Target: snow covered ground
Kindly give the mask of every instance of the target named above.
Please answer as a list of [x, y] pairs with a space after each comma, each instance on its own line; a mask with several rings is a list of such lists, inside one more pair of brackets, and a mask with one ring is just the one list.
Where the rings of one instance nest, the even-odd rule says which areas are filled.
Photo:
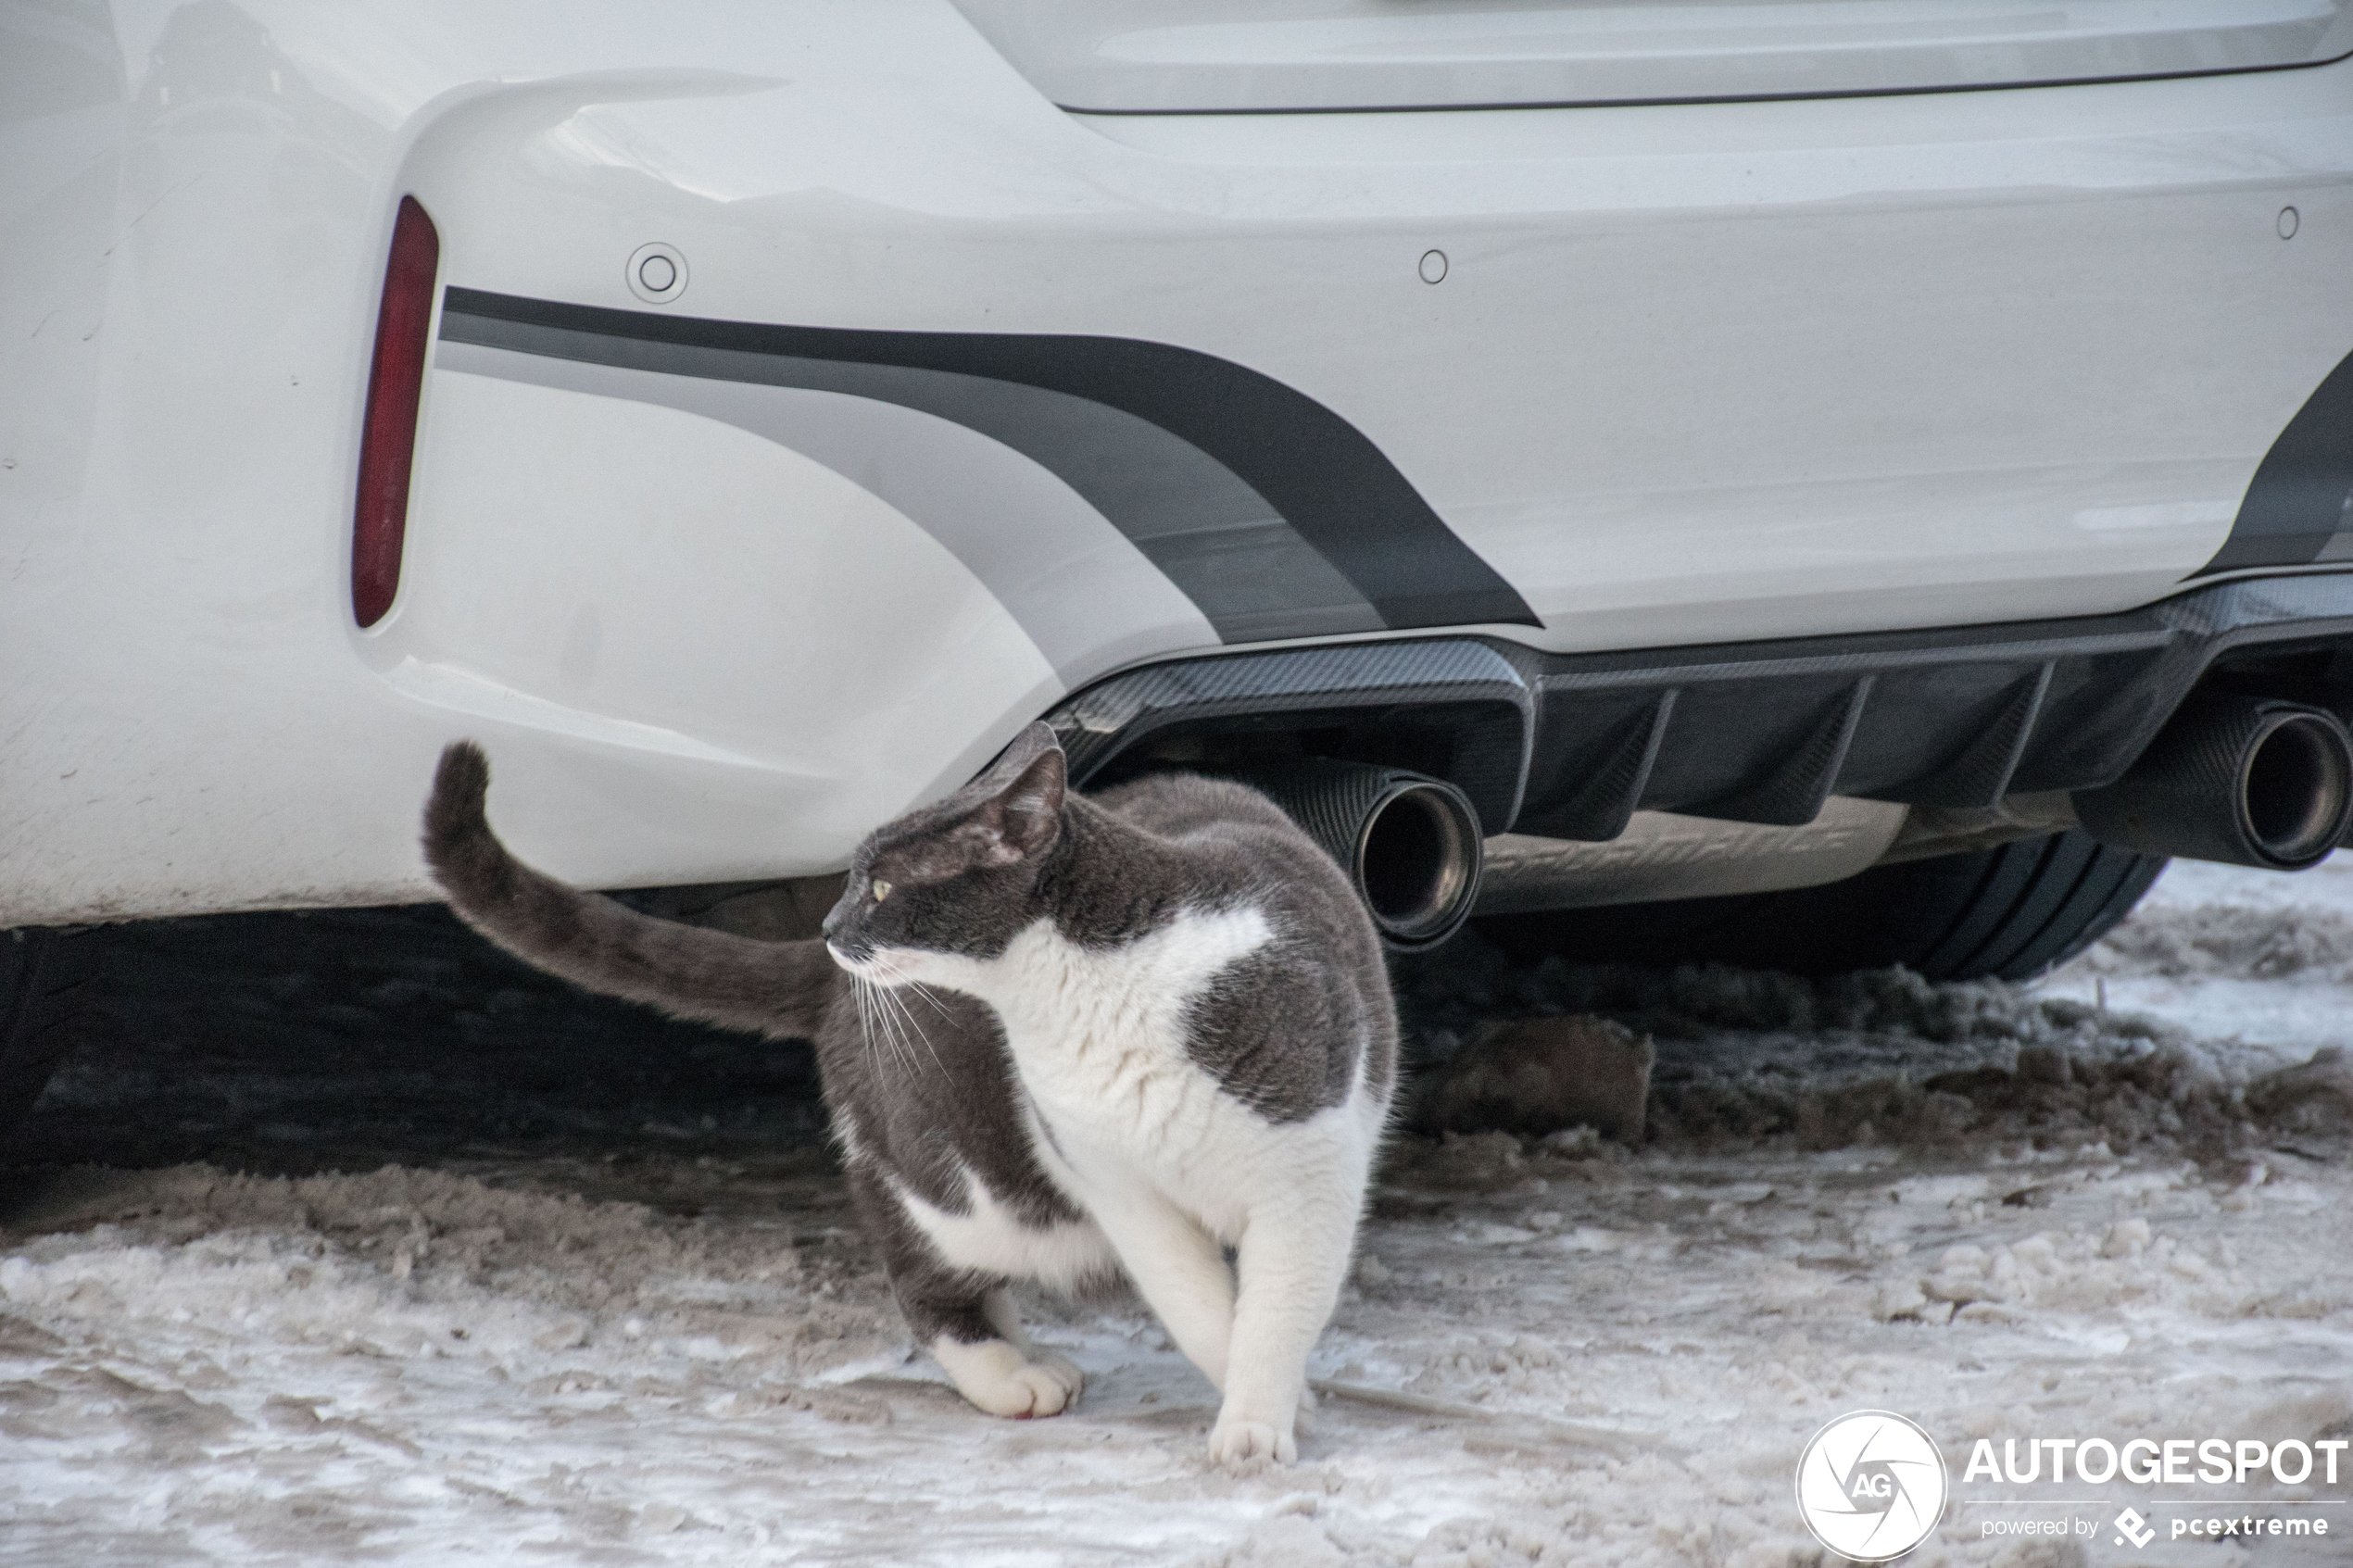
[[[1410, 982], [1416, 1027], [1441, 1045], [1480, 1017], [1595, 1010], [1656, 1037], [1652, 1143], [1629, 1152], [1580, 1135], [1401, 1142], [1365, 1232], [1353, 1284], [1315, 1361], [1327, 1393], [1298, 1466], [1234, 1476], [1203, 1461], [1213, 1396], [1134, 1301], [1032, 1305], [1032, 1317], [1089, 1375], [1079, 1409], [1053, 1421], [1001, 1424], [968, 1411], [909, 1348], [809, 1116], [805, 1057], [588, 1010], [421, 916], [218, 923], [135, 948], [113, 1039], [76, 1062], [43, 1105], [0, 1220], [0, 1562], [69, 1565], [346, 1562], [1793, 1565], [1822, 1562], [1792, 1501], [1798, 1452], [1825, 1420], [1866, 1407], [1907, 1414], [1944, 1445], [1957, 1501], [1916, 1563], [2353, 1563], [2353, 1461], [2335, 1484], [2141, 1486], [1962, 1478], [1974, 1438], [2353, 1437], [2353, 1172], [2342, 1067], [2295, 1068], [2344, 1040], [2353, 988], [2353, 864], [2296, 878], [2176, 866], [2129, 925], [2040, 988], [1512, 967], [1473, 948]], [[2224, 1512], [2328, 1518], [2330, 1537], [2171, 1540], [2171, 1520]], [[2145, 1549], [2119, 1543], [2108, 1523], [2129, 1503], [2159, 1527]], [[2071, 1540], [2015, 1535], [2021, 1521], [2095, 1523]]]

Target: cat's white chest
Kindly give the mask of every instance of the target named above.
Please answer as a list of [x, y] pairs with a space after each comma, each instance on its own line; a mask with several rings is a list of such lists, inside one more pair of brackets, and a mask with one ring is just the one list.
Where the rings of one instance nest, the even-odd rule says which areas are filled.
[[1021, 934], [994, 965], [990, 997], [1005, 1027], [1015, 1066], [1062, 1157], [1081, 1170], [1101, 1157], [1151, 1167], [1167, 1175], [1212, 1153], [1225, 1119], [1252, 1114], [1220, 1089], [1187, 1049], [1192, 1011], [1200, 997], [1234, 963], [1265, 947], [1276, 935], [1261, 909], [1246, 908], [1186, 914], [1159, 932], [1116, 948], [1092, 949], [1069, 942], [1044, 921]]

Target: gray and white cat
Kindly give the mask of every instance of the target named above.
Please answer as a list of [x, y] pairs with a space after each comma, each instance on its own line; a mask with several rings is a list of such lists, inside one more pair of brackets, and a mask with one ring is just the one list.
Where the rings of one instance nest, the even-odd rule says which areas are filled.
[[1396, 1020], [1376, 933], [1337, 865], [1270, 800], [1241, 784], [1189, 775], [1149, 776], [1088, 798], [1067, 791], [1063, 754], [1039, 723], [967, 789], [877, 829], [859, 848], [822, 942], [765, 943], [656, 920], [546, 878], [511, 858], [484, 821], [487, 760], [470, 742], [445, 751], [426, 814], [426, 856], [460, 917], [512, 952], [585, 986], [724, 1026], [815, 1040], [828, 1108], [862, 1219], [880, 1248], [900, 1310], [967, 1400], [1000, 1416], [1055, 1415], [1080, 1391], [1077, 1368], [1030, 1345], [1005, 1296], [1014, 1280], [1066, 1290], [1124, 1270], [1184, 1352], [1223, 1393], [1212, 1458], [1293, 1460], [1307, 1355], [1336, 1304], [1396, 1081]]

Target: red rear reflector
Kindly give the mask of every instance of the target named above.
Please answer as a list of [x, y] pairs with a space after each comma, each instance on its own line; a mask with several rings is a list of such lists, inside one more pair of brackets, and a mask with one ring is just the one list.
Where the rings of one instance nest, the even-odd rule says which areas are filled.
[[396, 596], [400, 573], [412, 458], [438, 257], [438, 235], [431, 220], [414, 197], [403, 196], [398, 208], [382, 296], [365, 415], [357, 497], [352, 567], [353, 608], [359, 627], [371, 626], [388, 611]]

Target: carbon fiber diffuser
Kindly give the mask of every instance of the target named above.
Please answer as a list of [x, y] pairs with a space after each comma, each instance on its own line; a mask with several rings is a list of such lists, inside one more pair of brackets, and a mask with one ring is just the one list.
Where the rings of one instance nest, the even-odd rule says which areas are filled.
[[2238, 694], [2208, 691], [2187, 700], [2121, 780], [2108, 787], [2075, 792], [2072, 797], [2082, 826], [2104, 842], [2149, 853], [2288, 871], [2308, 869], [2330, 854], [2353, 821], [2353, 744], [2342, 721], [2325, 709]]
[[1477, 897], [1484, 859], [1478, 818], [1466, 795], [1451, 784], [1403, 769], [1320, 759], [1306, 759], [1275, 767], [1239, 771], [1231, 775], [1265, 792], [1327, 850], [1349, 875], [1388, 947], [1400, 951], [1426, 950], [1451, 936], [1469, 915]]

